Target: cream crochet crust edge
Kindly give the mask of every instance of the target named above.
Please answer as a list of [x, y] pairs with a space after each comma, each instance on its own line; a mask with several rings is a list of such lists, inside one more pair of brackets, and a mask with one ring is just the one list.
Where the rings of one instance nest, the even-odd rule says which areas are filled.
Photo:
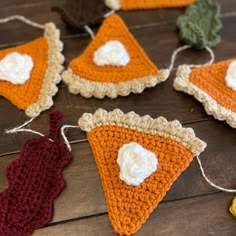
[[63, 80], [68, 86], [70, 93], [75, 94], [80, 94], [84, 97], [89, 98], [93, 96], [97, 98], [102, 99], [106, 96], [114, 99], [118, 96], [127, 96], [131, 93], [140, 93], [146, 88], [155, 86], [159, 83], [165, 81], [169, 76], [169, 70], [167, 69], [159, 70], [157, 75], [144, 77], [145, 78], [138, 78], [131, 80], [123, 82], [116, 83], [106, 82], [97, 82], [82, 78], [74, 73], [71, 68], [69, 68], [63, 72], [62, 76]]
[[83, 131], [88, 132], [97, 127], [109, 125], [117, 125], [121, 127], [129, 128], [133, 130], [143, 131], [154, 135], [158, 135], [162, 137], [169, 138], [179, 142], [192, 152], [194, 155], [198, 156], [202, 152], [203, 152], [206, 146], [206, 143], [196, 137], [193, 128], [183, 128], [180, 122], [176, 120], [169, 122], [163, 117], [159, 117], [154, 119], [147, 115], [140, 117], [139, 115], [132, 111], [128, 113], [124, 114], [120, 109], [116, 109], [110, 112], [102, 109], [98, 109], [94, 114], [88, 113], [84, 113], [78, 122], [79, 126]]
[[26, 115], [30, 117], [35, 117], [39, 115], [41, 111], [49, 109], [53, 104], [52, 97], [57, 93], [58, 89], [56, 85], [62, 80], [60, 75], [64, 68], [62, 65], [64, 62], [64, 57], [61, 53], [63, 49], [63, 44], [60, 40], [60, 31], [56, 27], [54, 23], [46, 23], [45, 28], [44, 36], [48, 42], [48, 58], [47, 67], [42, 85], [38, 98], [36, 102], [28, 106], [25, 111]]
[[213, 115], [215, 119], [222, 120], [220, 121], [225, 120], [231, 127], [236, 128], [236, 113], [220, 105], [210, 96], [205, 92], [189, 81], [190, 75], [192, 71], [190, 67], [187, 65], [183, 65], [179, 67], [177, 72], [177, 76], [174, 81], [173, 85], [176, 90], [184, 92], [194, 96], [198, 101], [202, 103], [208, 115]]

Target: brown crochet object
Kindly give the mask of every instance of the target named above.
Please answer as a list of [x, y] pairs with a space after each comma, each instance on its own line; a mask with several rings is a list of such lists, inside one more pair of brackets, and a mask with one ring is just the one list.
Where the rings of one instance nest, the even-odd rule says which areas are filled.
[[61, 16], [61, 18], [65, 24], [69, 27], [74, 30], [77, 30], [84, 31], [84, 26], [87, 25], [93, 27], [98, 25], [103, 21], [104, 17], [103, 15], [108, 11], [110, 11], [106, 7], [103, 0], [67, 0], [65, 5], [61, 6], [54, 6], [51, 10], [58, 12]]

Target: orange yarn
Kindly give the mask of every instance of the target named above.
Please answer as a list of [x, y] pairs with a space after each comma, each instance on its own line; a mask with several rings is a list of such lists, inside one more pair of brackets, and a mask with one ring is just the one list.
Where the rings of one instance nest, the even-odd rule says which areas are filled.
[[123, 10], [141, 9], [160, 8], [180, 7], [182, 7], [186, 6], [195, 2], [197, 0], [120, 0], [120, 8]]
[[31, 72], [31, 78], [25, 83], [21, 85], [16, 85], [6, 81], [0, 81], [0, 94], [9, 100], [20, 109], [25, 109], [31, 104], [37, 101], [44, 78], [47, 67], [48, 55], [48, 43], [46, 38], [42, 37], [31, 42], [20, 46], [0, 51], [0, 61], [8, 54], [13, 52], [17, 52], [23, 54], [27, 54], [31, 56], [34, 62], [34, 66]]
[[[144, 51], [139, 45], [135, 39], [130, 33], [121, 18], [117, 14], [113, 14], [104, 21], [98, 32], [93, 40], [87, 48], [82, 55], [76, 58], [70, 63], [69, 68], [71, 68], [74, 74], [80, 77], [91, 81], [102, 82], [106, 82], [119, 83], [124, 81], [128, 81], [153, 75], [157, 75], [158, 71], [154, 64], [150, 60]], [[94, 52], [108, 41], [117, 40], [121, 42], [125, 47], [130, 57], [130, 61], [128, 65], [122, 67], [118, 66], [98, 66], [94, 63], [93, 58]]]
[[236, 94], [233, 90], [226, 86], [225, 82], [225, 78], [227, 70], [229, 65], [234, 59], [229, 60], [210, 65], [198, 68], [192, 69], [192, 71], [189, 80], [195, 85], [205, 92], [211, 97], [219, 104], [224, 107], [234, 112], [236, 112]]
[[[149, 134], [128, 128], [109, 125], [102, 125], [102, 126], [94, 128], [88, 133], [88, 139], [92, 148], [95, 159], [99, 170], [102, 183], [108, 208], [109, 217], [113, 226], [115, 231], [121, 235], [124, 234], [129, 235], [135, 233], [147, 219], [153, 210], [163, 198], [173, 183], [178, 177], [189, 165], [193, 158], [193, 154], [186, 147], [174, 140], [156, 135]], [[145, 148], [155, 153], [159, 163], [158, 170], [145, 180], [143, 183], [136, 187], [128, 185], [119, 179], [119, 167], [116, 161], [118, 152], [122, 145], [131, 142], [136, 142], [140, 144]]]

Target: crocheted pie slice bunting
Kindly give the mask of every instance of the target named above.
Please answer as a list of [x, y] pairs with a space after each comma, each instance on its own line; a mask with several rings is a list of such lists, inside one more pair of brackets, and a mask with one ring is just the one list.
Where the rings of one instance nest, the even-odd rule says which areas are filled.
[[169, 70], [158, 70], [155, 66], [149, 59], [143, 50], [128, 30], [121, 18], [117, 15], [113, 14], [104, 21], [96, 36], [81, 56], [74, 59], [70, 64], [68, 69], [62, 75], [64, 81], [68, 86], [71, 93], [76, 94], [80, 93], [83, 97], [92, 97], [103, 98], [107, 96], [111, 98], [115, 98], [119, 95], [124, 96], [128, 96], [131, 92], [136, 93], [140, 93], [147, 87], [153, 87], [157, 84], [167, 79], [169, 74]]
[[[26, 44], [16, 47], [0, 51], [0, 61], [1, 67], [0, 71], [0, 94], [6, 98], [19, 108], [25, 110], [27, 116], [32, 117], [38, 116], [41, 111], [48, 109], [53, 105], [52, 96], [56, 95], [57, 89], [56, 84], [60, 82], [61, 78], [60, 74], [63, 69], [62, 63], [64, 62], [64, 58], [61, 53], [63, 45], [59, 38], [60, 36], [58, 31], [53, 23], [49, 23], [45, 25], [45, 31], [44, 36]], [[28, 75], [27, 79], [21, 81], [18, 84], [14, 83], [6, 78], [1, 78], [9, 70], [9, 74], [13, 74], [10, 78], [15, 80], [24, 73]], [[31, 67], [28, 66], [30, 62], [22, 60], [23, 57], [27, 57], [31, 59]], [[30, 70], [26, 71], [27, 65]], [[5, 67], [2, 66], [3, 62], [4, 62]], [[14, 74], [10, 72], [14, 70]]]
[[46, 136], [35, 139], [29, 140], [25, 143], [18, 159], [12, 162], [7, 171], [7, 177], [9, 181], [9, 186], [4, 192], [0, 193], [0, 236], [27, 236], [31, 234], [34, 229], [42, 227], [51, 220], [52, 214], [52, 209], [53, 201], [59, 193], [64, 188], [64, 183], [61, 172], [71, 159], [71, 155], [61, 139], [59, 139], [59, 124], [63, 119], [63, 114], [59, 112], [55, 112], [50, 114], [51, 119], [50, 124], [50, 131], [49, 136]]
[[[86, 131], [97, 165], [100, 175], [105, 195], [110, 220], [116, 233], [129, 235], [135, 233], [147, 219], [154, 209], [163, 198], [174, 182], [178, 177], [188, 166], [195, 156], [200, 154], [204, 149], [206, 144], [195, 136], [193, 129], [189, 128], [182, 128], [181, 124], [177, 121], [168, 122], [165, 118], [161, 117], [153, 119], [149, 116], [145, 116], [141, 117], [133, 112], [125, 114], [119, 109], [110, 112], [100, 109], [93, 114], [85, 113], [79, 120], [79, 124], [82, 130]], [[155, 162], [154, 158], [158, 159]]]
[[232, 59], [224, 61], [218, 63], [198, 68], [191, 69], [189, 66], [185, 65], [179, 67], [176, 78], [174, 82], [174, 86], [176, 90], [185, 92], [193, 96], [204, 105], [207, 114], [212, 115], [219, 120], [224, 120], [232, 127], [236, 128], [236, 94], [235, 90], [236, 86], [236, 72], [235, 59]]
[[118, 9], [127, 10], [143, 9], [162, 8], [167, 8], [182, 7], [186, 6], [195, 2], [197, 0], [105, 0], [105, 4], [109, 7], [114, 10], [120, 10]]

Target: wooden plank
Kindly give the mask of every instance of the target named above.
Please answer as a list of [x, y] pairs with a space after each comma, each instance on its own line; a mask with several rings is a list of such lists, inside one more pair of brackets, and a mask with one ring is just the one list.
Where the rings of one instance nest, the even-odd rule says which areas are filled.
[[[65, 169], [63, 175], [66, 183], [66, 187], [56, 200], [54, 207], [54, 216], [52, 222], [56, 222], [103, 213], [107, 211], [103, 192], [100, 181], [99, 176], [89, 144], [86, 142], [72, 145], [72, 153], [73, 159], [69, 166]], [[234, 158], [236, 154], [235, 143], [236, 134], [233, 130], [223, 123], [212, 121], [202, 122], [189, 125], [194, 128], [197, 135], [208, 143], [207, 149], [201, 156], [202, 162], [208, 176], [220, 186], [231, 188], [235, 187], [236, 172], [234, 167], [236, 163]], [[163, 201], [167, 201], [186, 198], [216, 192], [216, 190], [207, 184], [202, 177], [196, 160], [194, 160], [187, 170], [179, 177], [167, 194]], [[7, 181], [5, 175], [5, 171], [10, 162], [16, 159], [18, 155], [8, 155], [0, 158], [0, 191], [3, 191], [7, 186]]]
[[[171, 235], [178, 236], [188, 235], [195, 236], [203, 236], [214, 235], [219, 236], [223, 235], [231, 236], [235, 235], [236, 226], [235, 225], [235, 218], [232, 217], [228, 211], [228, 205], [229, 207], [233, 194], [228, 194], [219, 193], [206, 196], [204, 196], [164, 203], [160, 204], [158, 208], [154, 211], [142, 227], [135, 235], [140, 236], [150, 235], [155, 236]], [[100, 215], [78, 220], [67, 222], [37, 230], [33, 234], [33, 236], [38, 236], [42, 235], [47, 236], [62, 236], [66, 235], [75, 236], [79, 235], [82, 236], [91, 236], [96, 235], [107, 236], [116, 235], [113, 231], [107, 215]]]

